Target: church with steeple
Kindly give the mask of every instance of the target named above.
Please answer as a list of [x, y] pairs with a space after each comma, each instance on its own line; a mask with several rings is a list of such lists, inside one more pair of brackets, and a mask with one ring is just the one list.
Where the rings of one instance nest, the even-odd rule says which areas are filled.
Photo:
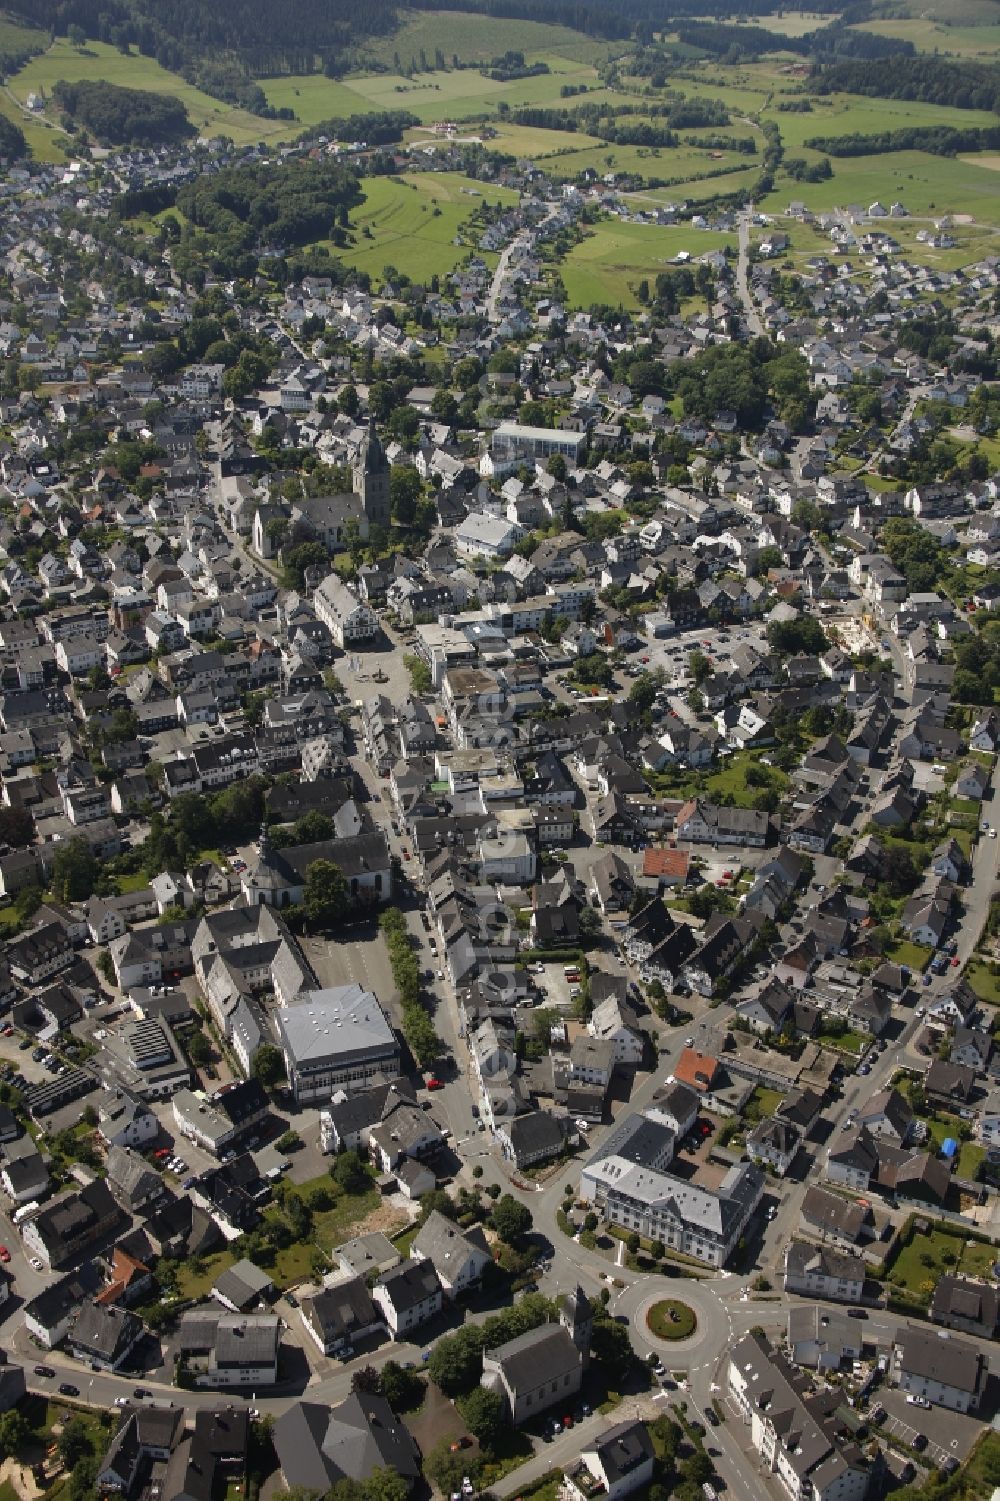
[[390, 467], [384, 450], [375, 428], [374, 418], [370, 416], [367, 438], [360, 448], [353, 470], [353, 492], [360, 497], [364, 514], [369, 526], [376, 525], [388, 529], [391, 517], [390, 506]]
[[376, 526], [388, 531], [391, 519], [390, 482], [390, 465], [375, 428], [374, 419], [370, 417], [367, 432], [359, 445], [352, 469], [352, 493], [346, 493], [305, 497], [287, 506], [269, 505], [258, 508], [253, 525], [253, 547], [262, 558], [269, 558], [277, 554], [277, 546], [268, 533], [268, 523], [277, 517], [289, 521], [289, 533], [301, 540], [316, 538], [332, 552], [343, 549], [356, 537], [363, 542], [368, 540], [371, 527]]

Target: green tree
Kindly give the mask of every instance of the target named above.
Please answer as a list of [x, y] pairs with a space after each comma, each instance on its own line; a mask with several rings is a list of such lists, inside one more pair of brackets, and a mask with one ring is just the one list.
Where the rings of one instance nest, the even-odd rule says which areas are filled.
[[84, 901], [94, 894], [100, 870], [99, 863], [85, 840], [78, 835], [59, 845], [52, 861], [52, 889], [55, 899], [63, 904]]
[[510, 1194], [506, 1192], [494, 1205], [491, 1215], [492, 1227], [500, 1238], [508, 1244], [515, 1245], [531, 1230], [532, 1218], [530, 1210]]
[[202, 1031], [195, 1030], [191, 1033], [187, 1046], [188, 1055], [192, 1063], [197, 1067], [203, 1066], [211, 1061], [213, 1054], [212, 1048], [208, 1039]]
[[411, 465], [392, 465], [390, 472], [390, 501], [392, 518], [400, 526], [410, 526], [414, 524], [417, 510], [417, 503], [421, 495], [423, 487], [419, 474]]
[[407, 1501], [410, 1490], [410, 1483], [399, 1472], [387, 1467], [383, 1467], [374, 1471], [361, 1485], [362, 1501]]
[[339, 1154], [330, 1170], [332, 1178], [344, 1192], [350, 1195], [357, 1195], [366, 1191], [371, 1186], [371, 1177], [368, 1168], [356, 1151], [349, 1150]]
[[333, 839], [335, 834], [335, 827], [331, 817], [318, 809], [314, 809], [302, 816], [295, 824], [292, 831], [295, 844], [301, 845], [324, 842]]
[[390, 1360], [381, 1369], [381, 1394], [397, 1414], [408, 1410], [419, 1404], [424, 1391], [424, 1383], [415, 1371], [405, 1369], [398, 1361]]
[[17, 1408], [12, 1408], [0, 1416], [0, 1457], [6, 1458], [16, 1455], [26, 1441], [30, 1432], [28, 1422]]
[[663, 685], [666, 675], [658, 668], [655, 672], [643, 672], [634, 680], [628, 695], [628, 703], [641, 715], [645, 715], [652, 709], [657, 693]]
[[304, 888], [304, 907], [310, 923], [319, 928], [330, 928], [343, 921], [350, 907], [350, 894], [345, 878], [340, 870], [332, 861], [320, 859], [307, 866]]
[[93, 1455], [94, 1447], [86, 1425], [81, 1417], [73, 1417], [65, 1425], [57, 1441], [58, 1452], [67, 1470], [71, 1471], [85, 1458]]
[[486, 1449], [493, 1451], [509, 1428], [504, 1400], [500, 1394], [478, 1385], [461, 1401], [461, 1409], [468, 1427]]
[[433, 687], [430, 669], [424, 660], [415, 654], [408, 654], [403, 657], [403, 662], [409, 673], [412, 691], [419, 696], [430, 694]]
[[712, 674], [713, 669], [710, 660], [703, 652], [696, 650], [689, 653], [688, 664], [689, 671], [696, 687], [700, 687]]
[[455, 1397], [469, 1391], [478, 1384], [482, 1369], [483, 1331], [479, 1325], [465, 1325], [452, 1335], [439, 1339], [433, 1347], [428, 1367], [430, 1377], [445, 1395]]
[[285, 1079], [286, 1075], [283, 1053], [271, 1043], [264, 1043], [259, 1047], [250, 1063], [250, 1075], [258, 1081], [265, 1089], [270, 1089]]
[[609, 1319], [599, 1319], [594, 1322], [591, 1346], [591, 1356], [601, 1364], [609, 1386], [620, 1391], [633, 1362], [634, 1356], [627, 1327]]

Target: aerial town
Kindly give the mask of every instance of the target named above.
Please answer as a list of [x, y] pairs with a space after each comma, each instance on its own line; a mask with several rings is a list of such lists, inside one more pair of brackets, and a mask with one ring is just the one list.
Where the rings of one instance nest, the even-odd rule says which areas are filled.
[[[6, 170], [0, 243], [0, 1436], [11, 1498], [162, 1500], [463, 1498], [854, 1501], [946, 1480], [966, 1465], [997, 1410], [1000, 1309], [1000, 911], [995, 773], [1000, 736], [1000, 473], [990, 455], [1000, 407], [981, 373], [995, 339], [1000, 258], [935, 270], [900, 247], [906, 194], [834, 214], [638, 207], [598, 177], [569, 188], [531, 161], [480, 171], [517, 196], [506, 208], [470, 201], [465, 259], [433, 279], [353, 277], [277, 240], [252, 267], [151, 215], [165, 186], [218, 184], [219, 202], [240, 174], [343, 162], [325, 139], [281, 152], [202, 140]], [[558, 255], [593, 213], [688, 226], [691, 242], [640, 310], [567, 308]], [[443, 127], [434, 153], [411, 152], [414, 175], [467, 170], [467, 154]], [[780, 260], [801, 225], [827, 245], [790, 277]], [[1000, 1475], [996, 1450], [960, 1492], [988, 1498]], [[721, 230], [739, 238], [738, 259], [698, 243]], [[948, 223], [920, 232], [948, 251]]]

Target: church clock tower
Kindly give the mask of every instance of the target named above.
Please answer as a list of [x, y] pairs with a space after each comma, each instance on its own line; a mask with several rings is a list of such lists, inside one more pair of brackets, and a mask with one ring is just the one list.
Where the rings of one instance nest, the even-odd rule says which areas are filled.
[[383, 448], [375, 429], [374, 418], [370, 417], [367, 437], [360, 449], [354, 467], [353, 477], [355, 493], [360, 497], [365, 516], [370, 526], [377, 525], [388, 530], [391, 521], [390, 504], [390, 467]]

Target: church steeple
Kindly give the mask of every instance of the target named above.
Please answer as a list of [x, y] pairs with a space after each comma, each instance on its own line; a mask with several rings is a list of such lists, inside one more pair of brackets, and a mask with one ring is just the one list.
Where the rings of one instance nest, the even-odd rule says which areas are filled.
[[560, 1321], [570, 1335], [574, 1344], [581, 1353], [584, 1368], [588, 1367], [593, 1324], [593, 1311], [589, 1300], [579, 1283], [573, 1293], [565, 1295], [560, 1301]]
[[370, 525], [378, 525], [388, 529], [390, 522], [390, 466], [375, 426], [374, 415], [370, 413], [367, 437], [360, 447], [354, 467], [354, 491], [361, 499], [365, 515]]

